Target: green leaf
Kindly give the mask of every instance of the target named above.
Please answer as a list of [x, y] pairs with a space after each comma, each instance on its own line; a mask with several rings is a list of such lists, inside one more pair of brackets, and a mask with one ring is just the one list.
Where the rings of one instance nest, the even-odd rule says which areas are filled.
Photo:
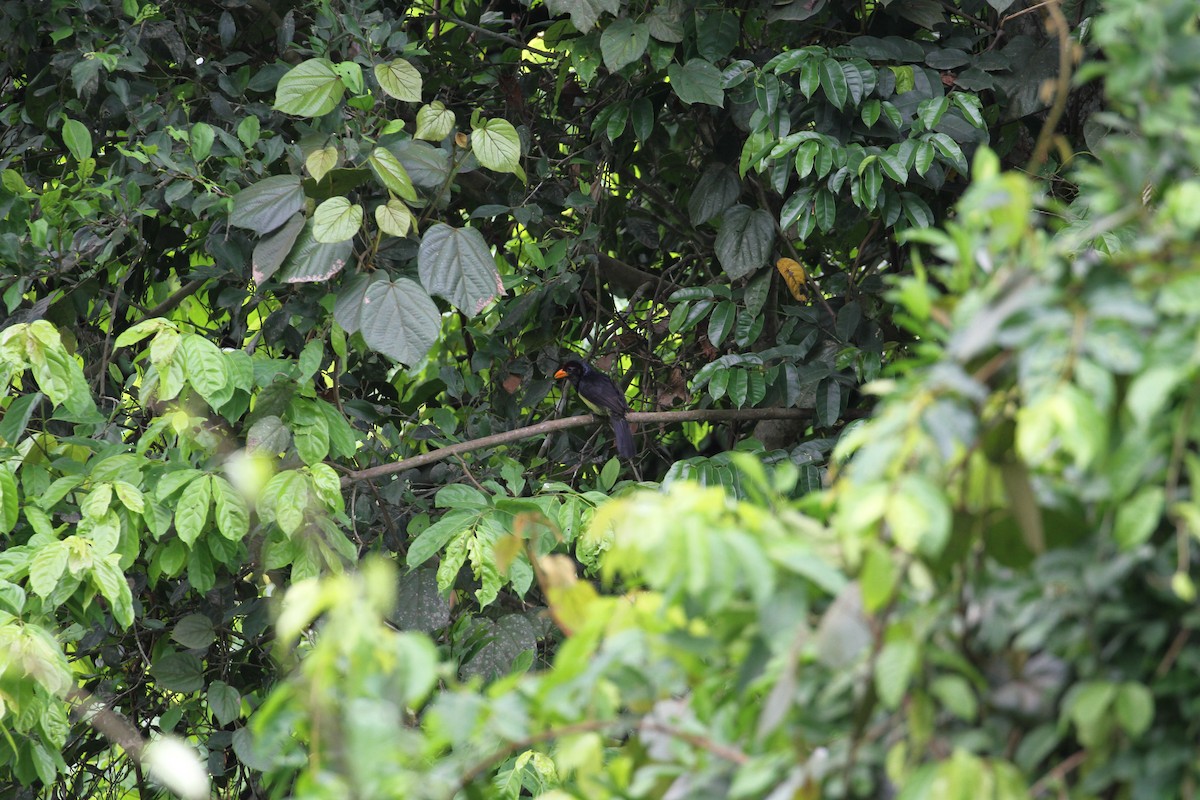
[[19, 514], [19, 501], [17, 484], [12, 474], [6, 468], [0, 467], [0, 534], [6, 534], [12, 531], [16, 524]]
[[469, 316], [477, 314], [498, 295], [503, 295], [504, 291], [494, 259], [481, 233], [476, 228], [455, 228], [442, 222], [431, 227], [422, 238], [418, 253], [418, 272], [428, 293], [443, 297]]
[[376, 223], [383, 232], [393, 236], [402, 237], [407, 236], [410, 229], [414, 226], [415, 222], [413, 215], [406, 205], [399, 199], [393, 198], [386, 203], [376, 207], [375, 212]]
[[737, 279], [751, 274], [766, 265], [775, 240], [775, 222], [770, 213], [761, 209], [752, 209], [738, 204], [725, 213], [715, 244], [715, 250], [722, 267], [731, 279]]
[[150, 672], [159, 688], [174, 692], [187, 693], [197, 692], [203, 688], [203, 665], [198, 657], [190, 653], [168, 652], [155, 659], [151, 664]]
[[837, 209], [836, 198], [830, 189], [822, 188], [815, 194], [813, 202], [813, 213], [816, 224], [824, 233], [832, 230], [836, 219]]
[[241, 697], [238, 690], [221, 680], [215, 680], [207, 688], [206, 697], [209, 708], [220, 725], [226, 726], [241, 716]]
[[437, 142], [440, 141], [450, 134], [455, 124], [455, 116], [453, 112], [447, 109], [441, 101], [434, 101], [420, 108], [416, 116], [416, 129], [414, 133], [414, 138]]
[[710, 164], [693, 189], [688, 202], [689, 217], [694, 225], [700, 225], [722, 214], [737, 198], [741, 190], [741, 186], [736, 170], [723, 164]]
[[827, 58], [820, 63], [819, 74], [821, 87], [830, 103], [839, 110], [843, 109], [849, 97], [849, 88], [840, 63], [836, 60]]
[[936, 155], [936, 151], [931, 141], [925, 140], [921, 140], [917, 145], [914, 156], [914, 167], [918, 175], [924, 176], [931, 166]]
[[350, 240], [361, 228], [364, 212], [361, 205], [353, 204], [345, 197], [338, 196], [327, 199], [318, 206], [314, 214], [312, 227], [313, 237], [317, 242], [325, 244], [334, 244]]
[[343, 97], [345, 90], [344, 82], [328, 59], [315, 58], [303, 62], [292, 69], [279, 80], [276, 89], [275, 109], [287, 114], [306, 117], [318, 117], [332, 111]]
[[216, 636], [212, 621], [208, 616], [198, 613], [192, 613], [184, 616], [177, 622], [171, 634], [172, 639], [188, 649], [206, 650], [215, 640]]
[[181, 339], [177, 351], [185, 377], [190, 385], [201, 395], [211, 408], [219, 408], [231, 398], [234, 389], [224, 355], [219, 348], [205, 337], [195, 334], [186, 334]]
[[361, 332], [368, 346], [402, 363], [414, 364], [420, 361], [436, 341], [441, 328], [441, 317], [434, 302], [420, 285], [407, 278], [401, 278], [395, 281], [379, 280], [372, 283], [365, 289], [359, 322]]
[[948, 711], [964, 721], [971, 722], [975, 720], [978, 712], [978, 702], [970, 683], [960, 675], [941, 675], [934, 679], [930, 686], [930, 692]]
[[673, 92], [686, 104], [703, 103], [720, 107], [724, 101], [723, 82], [721, 72], [712, 64], [702, 59], [693, 58], [684, 65], [673, 63], [668, 67], [668, 74]]
[[314, 235], [314, 223], [310, 221], [304, 228], [280, 269], [280, 278], [287, 283], [318, 282], [328, 281], [344, 269], [352, 253], [352, 242], [348, 239], [340, 242], [328, 243], [318, 242]]
[[282, 225], [304, 207], [305, 197], [300, 177], [295, 175], [280, 175], [267, 178], [244, 189], [233, 197], [232, 211], [229, 220], [231, 225], [252, 230], [261, 235], [269, 233]]
[[304, 517], [309, 505], [309, 488], [305, 477], [294, 469], [276, 474], [263, 489], [263, 494], [269, 505], [281, 530], [290, 538], [303, 526]]
[[193, 158], [198, 162], [203, 162], [210, 155], [215, 136], [214, 128], [206, 123], [197, 121], [192, 127], [189, 133], [189, 143]]
[[256, 116], [248, 116], [241, 121], [238, 126], [236, 132], [239, 141], [247, 148], [254, 146], [259, 141], [261, 130], [261, 124], [259, 120]]
[[251, 264], [251, 274], [254, 282], [260, 286], [277, 272], [291, 252], [300, 234], [305, 229], [306, 219], [302, 214], [296, 213], [285, 224], [269, 237], [261, 239], [254, 248]]
[[620, 0], [546, 0], [546, 6], [552, 15], [557, 16], [569, 13], [572, 23], [579, 32], [586, 34], [595, 24], [604, 11], [616, 16], [620, 10]]
[[305, 166], [314, 180], [319, 183], [329, 172], [337, 166], [339, 158], [339, 153], [337, 148], [331, 146], [314, 150], [305, 158]]
[[919, 650], [917, 643], [908, 638], [889, 640], [882, 648], [876, 661], [874, 678], [877, 692], [884, 706], [893, 710], [898, 708], [907, 691], [919, 661]]
[[[0, 441], [15, 447], [25, 432], [29, 422], [39, 403], [45, 396], [42, 392], [31, 392], [12, 399], [0, 422]], [[124, 346], [115, 344], [114, 347]]]
[[474, 127], [471, 134], [471, 147], [481, 165], [498, 172], [515, 173], [524, 180], [524, 173], [520, 166], [520, 138], [512, 124], [503, 119], [480, 120]]
[[90, 130], [82, 123], [73, 119], [67, 119], [63, 124], [62, 133], [65, 145], [77, 162], [81, 163], [92, 156], [93, 146]]
[[1119, 547], [1126, 550], [1134, 548], [1148, 540], [1160, 522], [1165, 504], [1165, 492], [1161, 486], [1146, 486], [1128, 499], [1121, 502], [1116, 511], [1113, 533], [1114, 538]]
[[175, 510], [175, 527], [179, 538], [190, 547], [197, 541], [207, 522], [212, 493], [210, 476], [205, 475], [189, 483], [186, 491], [181, 494]]
[[219, 476], [212, 476], [212, 490], [215, 503], [215, 515], [218, 529], [222, 536], [232, 541], [241, 541], [249, 533], [249, 512], [244, 498], [227, 480]]
[[965, 174], [968, 169], [965, 157], [957, 143], [946, 134], [941, 133], [930, 134], [929, 139], [937, 150], [947, 160], [961, 173]]
[[68, 560], [68, 545], [62, 541], [56, 541], [52, 543], [40, 546], [34, 554], [29, 565], [29, 588], [37, 595], [42, 598], [48, 597], [57, 587], [58, 583], [66, 568]]
[[118, 565], [120, 557], [117, 553], [103, 558], [96, 559], [91, 570], [92, 582], [109, 603], [114, 619], [124, 628], [128, 628], [133, 623], [133, 609], [131, 589], [124, 573]]
[[950, 104], [950, 97], [943, 96], [924, 99], [919, 104], [916, 111], [917, 117], [927, 131], [932, 131], [947, 111]]
[[375, 65], [374, 74], [381, 88], [391, 97], [408, 102], [420, 102], [422, 89], [422, 76], [409, 62], [402, 58], [397, 58], [389, 63]]
[[736, 307], [732, 301], [725, 300], [721, 302], [714, 308], [709, 321], [708, 336], [709, 340], [714, 347], [720, 347], [725, 338], [733, 326], [736, 313]]
[[439, 520], [422, 531], [410, 544], [406, 558], [407, 565], [411, 568], [419, 566], [427, 561], [439, 552], [455, 537], [468, 528], [475, 517], [473, 512], [459, 510], [449, 512]]
[[697, 26], [697, 49], [700, 55], [711, 62], [716, 62], [729, 56], [737, 44], [740, 27], [738, 15], [722, 8], [718, 5], [715, 9], [709, 9]]
[[1117, 721], [1129, 736], [1134, 739], [1140, 738], [1150, 727], [1155, 715], [1155, 701], [1150, 689], [1141, 683], [1125, 682], [1118, 688], [1115, 703]]
[[621, 17], [608, 26], [601, 35], [600, 46], [604, 62], [610, 71], [617, 72], [625, 66], [640, 59], [646, 50], [649, 36], [648, 26], [627, 17]]
[[388, 190], [402, 198], [411, 202], [418, 200], [417, 195], [411, 179], [406, 169], [397, 157], [390, 151], [385, 148], [375, 148], [367, 159], [369, 163], [379, 180]]

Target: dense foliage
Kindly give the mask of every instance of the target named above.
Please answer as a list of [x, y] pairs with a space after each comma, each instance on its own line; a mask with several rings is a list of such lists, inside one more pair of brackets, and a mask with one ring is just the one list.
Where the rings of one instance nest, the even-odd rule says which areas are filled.
[[[1023, 3], [1015, 0], [717, 3], [554, 0], [527, 3], [232, 0], [224, 4], [0, 0], [0, 420], [0, 793], [22, 797], [151, 797], [159, 784], [184, 797], [875, 797], [1180, 797], [1195, 791], [1195, 539], [1199, 534], [1196, 392], [1200, 330], [1200, 20], [1188, 0]], [[585, 355], [627, 389], [637, 419], [638, 456], [616, 461], [607, 427], [522, 427], [575, 410], [578, 400], [551, 377], [566, 357]]]

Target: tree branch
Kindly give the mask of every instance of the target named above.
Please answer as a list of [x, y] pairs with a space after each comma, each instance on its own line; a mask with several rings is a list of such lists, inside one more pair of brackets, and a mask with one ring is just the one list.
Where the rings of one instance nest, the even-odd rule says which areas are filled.
[[[596, 423], [603, 418], [588, 414], [550, 420], [475, 439], [457, 443], [406, 459], [346, 473], [340, 481], [344, 488], [354, 483], [397, 473], [429, 464], [460, 454], [500, 445], [557, 431]], [[719, 409], [654, 412], [631, 412], [625, 416], [630, 423], [667, 423], [691, 421], [715, 422], [741, 420], [788, 419], [809, 419], [813, 415], [811, 409], [783, 408], [750, 408], [746, 409]]]

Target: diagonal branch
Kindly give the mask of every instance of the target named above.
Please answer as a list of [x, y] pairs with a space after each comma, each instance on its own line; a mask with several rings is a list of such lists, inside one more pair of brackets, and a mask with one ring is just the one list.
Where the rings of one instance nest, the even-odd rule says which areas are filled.
[[[601, 418], [588, 414], [550, 420], [475, 439], [457, 443], [406, 459], [346, 473], [341, 480], [342, 487], [423, 466], [463, 453], [500, 445], [557, 431], [597, 423]], [[690, 421], [718, 422], [722, 421], [780, 419], [809, 419], [813, 415], [811, 409], [783, 408], [749, 408], [745, 409], [718, 409], [653, 412], [630, 412], [625, 418], [632, 423], [668, 423]]]

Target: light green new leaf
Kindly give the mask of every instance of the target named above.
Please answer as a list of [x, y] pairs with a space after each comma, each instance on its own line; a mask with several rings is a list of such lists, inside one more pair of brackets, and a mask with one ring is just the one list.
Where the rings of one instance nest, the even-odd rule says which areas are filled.
[[325, 175], [337, 165], [338, 157], [338, 150], [334, 147], [326, 147], [312, 151], [305, 160], [305, 166], [315, 181], [320, 182]]
[[475, 228], [454, 228], [444, 223], [438, 223], [429, 229], [422, 239], [418, 254], [418, 268], [422, 284], [429, 293], [443, 297], [470, 316], [478, 313], [488, 302], [504, 292], [494, 259], [481, 233]]
[[313, 237], [317, 242], [325, 244], [334, 244], [349, 240], [357, 233], [362, 224], [364, 214], [362, 206], [351, 203], [346, 197], [336, 196], [326, 200], [317, 207], [313, 219]]
[[377, 225], [383, 232], [393, 236], [402, 237], [407, 235], [412, 226], [414, 221], [412, 213], [404, 203], [398, 199], [393, 198], [385, 204], [376, 207], [375, 214]]
[[453, 112], [447, 109], [441, 101], [434, 101], [420, 108], [416, 116], [416, 129], [414, 133], [414, 138], [430, 141], [440, 141], [450, 134], [455, 124], [455, 116]]
[[406, 169], [397, 157], [390, 151], [384, 148], [375, 148], [368, 158], [368, 162], [379, 179], [388, 190], [406, 200], [412, 202], [418, 199], [411, 179]]
[[38, 597], [46, 598], [53, 592], [66, 568], [68, 559], [68, 545], [62, 541], [58, 541], [38, 547], [29, 564], [29, 587]]
[[510, 172], [516, 174], [524, 180], [524, 173], [519, 164], [520, 154], [520, 138], [512, 124], [502, 119], [480, 120], [471, 133], [471, 147], [481, 165], [498, 172]]
[[279, 80], [276, 90], [275, 109], [295, 116], [314, 117], [321, 116], [333, 110], [344, 95], [345, 85], [329, 60], [322, 58], [314, 58], [297, 65]]
[[415, 67], [404, 59], [398, 58], [389, 63], [375, 65], [374, 74], [381, 88], [391, 97], [408, 102], [417, 102], [421, 101], [422, 77]]

